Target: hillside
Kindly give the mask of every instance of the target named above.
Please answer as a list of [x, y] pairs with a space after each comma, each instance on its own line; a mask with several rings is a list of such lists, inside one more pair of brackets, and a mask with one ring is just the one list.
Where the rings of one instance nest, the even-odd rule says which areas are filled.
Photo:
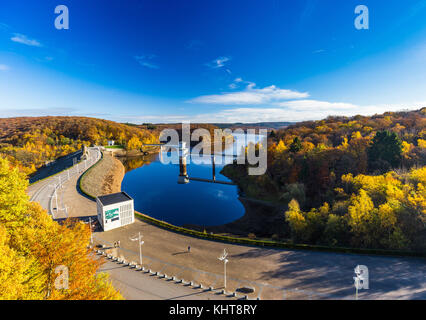
[[370, 117], [360, 116], [350, 117], [330, 117], [324, 120], [299, 123], [271, 133], [268, 140], [268, 163], [267, 172], [261, 176], [247, 176], [247, 165], [229, 165], [224, 168], [223, 173], [238, 183], [246, 195], [253, 198], [266, 200], [289, 206], [286, 214], [280, 213], [287, 223], [288, 229], [283, 231], [285, 237], [292, 237], [295, 241], [333, 245], [351, 245], [359, 247], [382, 248], [425, 248], [426, 202], [425, 183], [426, 171], [426, 109], [409, 112], [387, 113]]
[[147, 130], [118, 123], [111, 121], [85, 117], [20, 117], [18, 118], [4, 118], [0, 119], [0, 154], [3, 158], [7, 158], [12, 165], [19, 167], [20, 170], [27, 174], [32, 174], [46, 162], [71, 153], [82, 148], [83, 145], [106, 145], [108, 140], [115, 140], [116, 143], [124, 145], [129, 148], [136, 148], [140, 147], [141, 143], [151, 143], [157, 141], [156, 135]]

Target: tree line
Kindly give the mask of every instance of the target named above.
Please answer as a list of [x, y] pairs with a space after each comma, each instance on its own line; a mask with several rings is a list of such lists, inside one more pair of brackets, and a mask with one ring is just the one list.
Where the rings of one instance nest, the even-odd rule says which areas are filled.
[[78, 150], [84, 145], [107, 145], [107, 140], [113, 140], [118, 144], [123, 145], [128, 149], [139, 149], [143, 143], [156, 143], [158, 139], [158, 134], [145, 129], [117, 123], [111, 121], [84, 117], [22, 117], [14, 118], [0, 119], [0, 156], [7, 159], [24, 173], [29, 174], [33, 173], [47, 162], [69, 154]]
[[388, 112], [383, 115], [346, 117], [332, 117], [319, 121], [310, 121], [296, 124], [270, 133], [267, 146], [256, 146], [268, 149], [268, 170], [263, 176], [247, 176], [247, 165], [230, 165], [222, 171], [237, 182], [248, 196], [281, 203], [289, 205], [284, 215], [287, 228], [284, 233], [294, 241], [305, 243], [392, 249], [426, 250], [426, 195], [425, 191], [426, 177], [426, 108], [409, 112]]
[[[101, 262], [88, 248], [90, 240], [90, 231], [88, 225], [82, 223], [77, 220], [69, 220], [61, 225], [54, 221], [38, 203], [30, 202], [26, 192], [28, 184], [25, 174], [12, 166], [7, 160], [0, 158], [0, 299], [15, 300], [99, 300], [122, 299], [120, 293], [115, 290], [108, 279], [108, 275], [103, 273], [97, 273]], [[64, 267], [68, 270], [67, 285], [57, 279], [62, 275], [58, 271], [58, 267]]]

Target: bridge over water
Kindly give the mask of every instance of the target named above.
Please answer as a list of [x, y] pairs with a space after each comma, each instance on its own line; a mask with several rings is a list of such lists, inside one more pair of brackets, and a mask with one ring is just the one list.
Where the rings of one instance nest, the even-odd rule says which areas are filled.
[[[223, 153], [195, 154], [190, 154], [190, 148], [186, 146], [186, 142], [181, 142], [177, 145], [163, 144], [145, 144], [142, 146], [160, 146], [161, 148], [176, 149], [179, 155], [179, 167], [180, 167], [178, 179], [178, 184], [186, 184], [193, 181], [222, 184], [229, 185], [236, 185], [235, 183], [226, 181], [216, 180], [216, 164], [215, 157], [231, 157], [237, 159], [241, 157], [233, 154]], [[199, 178], [195, 177], [189, 177], [187, 169], [187, 158], [193, 156], [211, 157], [212, 161], [212, 179]], [[160, 151], [160, 161], [163, 162], [161, 149]]]

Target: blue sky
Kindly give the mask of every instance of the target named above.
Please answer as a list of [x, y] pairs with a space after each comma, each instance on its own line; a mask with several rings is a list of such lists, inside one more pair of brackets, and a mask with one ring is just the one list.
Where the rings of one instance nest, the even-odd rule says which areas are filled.
[[[344, 0], [182, 0], [178, 1], [152, 0], [28, 1], [2, 0], [0, 6], [0, 117], [52, 115], [81, 115], [109, 119], [121, 122], [234, 122], [293, 121], [324, 118], [329, 115], [371, 114], [404, 109], [415, 109], [426, 106], [426, 0]], [[55, 6], [63, 4], [69, 7], [70, 30], [57, 30], [54, 26]], [[370, 30], [357, 30], [354, 25], [356, 5], [368, 5]]]

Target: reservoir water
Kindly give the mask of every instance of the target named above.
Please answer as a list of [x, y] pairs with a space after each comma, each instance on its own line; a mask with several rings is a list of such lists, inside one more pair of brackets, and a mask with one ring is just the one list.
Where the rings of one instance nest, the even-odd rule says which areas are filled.
[[[127, 171], [122, 183], [122, 190], [128, 193], [134, 200], [136, 210], [155, 218], [179, 226], [187, 224], [193, 224], [201, 226], [208, 226], [219, 225], [231, 222], [243, 216], [246, 211], [239, 199], [239, 191], [237, 186], [216, 183], [196, 181], [191, 180], [188, 184], [178, 184], [179, 164], [163, 164], [160, 157], [178, 157], [177, 151], [160, 151], [158, 154], [135, 158], [128, 158], [123, 161]], [[204, 163], [195, 163], [199, 157], [191, 155], [187, 165], [187, 171], [190, 178], [212, 179], [213, 171], [211, 157], [205, 158]], [[235, 158], [215, 156], [215, 173], [217, 181], [232, 182], [226, 177], [219, 173], [227, 163], [231, 163]], [[259, 141], [259, 136], [251, 135], [244, 135], [246, 139], [246, 144], [250, 142]]]

